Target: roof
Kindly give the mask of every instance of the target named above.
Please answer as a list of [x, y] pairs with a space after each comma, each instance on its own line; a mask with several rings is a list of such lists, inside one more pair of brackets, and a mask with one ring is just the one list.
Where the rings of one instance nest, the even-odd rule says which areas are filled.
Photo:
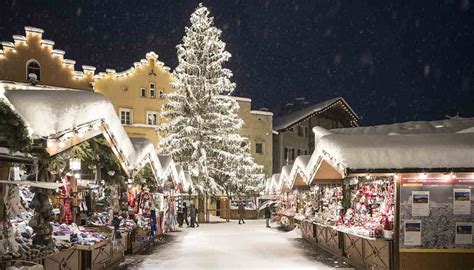
[[392, 170], [411, 169], [474, 168], [474, 133], [445, 133], [443, 134], [390, 135], [344, 135], [338, 134], [323, 136], [317, 144], [313, 155], [320, 156], [324, 159], [332, 160], [330, 162], [342, 170], [344, 169], [348, 171], [355, 170]]
[[466, 118], [457, 117], [448, 119], [433, 121], [413, 121], [401, 123], [363, 127], [335, 129], [331, 130], [332, 133], [343, 134], [353, 134], [351, 135], [360, 134], [382, 135], [409, 134], [432, 133], [452, 133], [459, 132], [474, 127], [474, 118]]
[[[146, 156], [148, 162], [152, 162], [156, 173], [161, 173], [160, 164], [153, 145], [146, 138], [129, 138], [120, 121], [110, 100], [100, 94], [88, 91], [54, 87], [38, 86], [17, 83], [13, 84], [0, 82], [0, 88], [7, 89], [3, 94], [9, 104], [22, 118], [27, 126], [31, 129], [33, 138], [44, 138], [54, 141], [58, 134], [71, 133], [79, 127], [86, 126], [90, 123], [102, 123], [107, 127], [106, 131], [96, 131], [110, 137], [120, 153], [128, 164], [121, 164], [126, 172], [144, 166]], [[78, 138], [74, 144], [81, 142]]]
[[[291, 189], [299, 185], [309, 184], [315, 179], [319, 181], [331, 181], [344, 178], [353, 173], [380, 172], [422, 172], [437, 171], [442, 172], [455, 171], [474, 171], [474, 118], [455, 118], [437, 121], [419, 121], [380, 126], [327, 130], [321, 127], [314, 127], [313, 132], [315, 136], [315, 149], [311, 156], [298, 156], [292, 167], [286, 166], [282, 168], [281, 172], [272, 176], [272, 187], [281, 188], [287, 183]], [[299, 184], [295, 181], [299, 175]]]
[[302, 121], [303, 121], [312, 116], [316, 113], [321, 113], [327, 110], [333, 106], [340, 103], [345, 107], [350, 115], [357, 121], [358, 117], [354, 111], [342, 97], [338, 97], [316, 104], [312, 105], [286, 115], [283, 115], [278, 117], [274, 117], [273, 125], [275, 130], [282, 130], [290, 127]]

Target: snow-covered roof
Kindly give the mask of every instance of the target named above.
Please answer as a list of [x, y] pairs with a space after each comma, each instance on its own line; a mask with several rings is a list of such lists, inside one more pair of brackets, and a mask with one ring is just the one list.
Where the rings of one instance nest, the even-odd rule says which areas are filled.
[[[321, 180], [340, 179], [352, 173], [373, 172], [400, 172], [459, 171], [474, 170], [474, 118], [455, 118], [441, 121], [421, 122], [413, 122], [390, 125], [382, 127], [370, 127], [333, 130], [329, 131], [321, 127], [314, 127], [313, 132], [315, 136], [315, 149], [311, 156], [298, 156], [292, 167], [287, 166], [283, 167], [281, 173], [272, 175], [272, 186], [281, 188], [287, 183], [291, 189], [296, 185], [295, 180], [298, 175], [309, 185], [321, 169]], [[393, 132], [396, 130], [402, 130], [402, 132]]]
[[279, 116], [274, 118], [273, 125], [274, 129], [278, 131], [279, 130], [285, 129], [297, 123], [302, 121], [316, 113], [321, 113], [340, 103], [345, 107], [350, 115], [357, 121], [358, 117], [354, 111], [342, 97], [338, 97], [332, 99], [303, 108], [302, 109], [285, 115]]
[[171, 176], [173, 183], [177, 184], [179, 181], [179, 175], [176, 167], [177, 167], [171, 156], [159, 155], [158, 158], [160, 162], [162, 171], [162, 178], [167, 178], [165, 177]]
[[455, 133], [453, 134], [427, 134], [405, 135], [346, 135], [336, 134], [322, 137], [316, 147], [314, 154], [326, 159], [331, 160], [331, 164], [336, 165], [341, 171], [362, 170], [392, 170], [411, 169], [474, 168], [474, 133]]
[[23, 119], [32, 132], [32, 137], [48, 139], [48, 141], [55, 142], [58, 137], [66, 133], [73, 133], [78, 127], [97, 122], [102, 123], [104, 130], [104, 135], [107, 135], [114, 144], [118, 153], [122, 156], [125, 162], [124, 170], [129, 173], [133, 170], [143, 166], [143, 160], [146, 156], [154, 163], [155, 171], [158, 173], [162, 172], [158, 158], [154, 149], [147, 139], [141, 138], [134, 138], [133, 143], [122, 126], [113, 106], [110, 101], [103, 95], [89, 91], [40, 86], [32, 86], [25, 84], [11, 84], [0, 82], [0, 86], [4, 90], [4, 96], [8, 102], [13, 108]]
[[331, 130], [332, 133], [343, 134], [349, 134], [353, 135], [358, 134], [383, 135], [408, 134], [435, 133], [453, 133], [462, 131], [474, 127], [474, 118], [469, 118], [456, 117], [448, 119], [433, 121], [414, 121], [384, 125], [349, 128], [335, 129]]

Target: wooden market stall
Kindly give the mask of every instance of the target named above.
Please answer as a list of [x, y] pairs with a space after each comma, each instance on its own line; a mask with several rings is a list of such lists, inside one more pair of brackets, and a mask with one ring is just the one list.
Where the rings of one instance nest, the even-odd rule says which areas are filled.
[[[442, 121], [402, 124], [395, 126], [336, 130], [332, 132], [315, 128], [316, 146], [310, 161], [301, 174], [311, 186], [311, 191], [316, 202], [315, 211], [301, 222], [301, 229], [305, 238], [336, 255], [340, 256], [358, 269], [470, 269], [474, 267], [473, 223], [474, 219], [472, 193], [474, 183], [474, 133], [457, 131], [474, 126], [474, 119], [451, 119]], [[324, 208], [330, 209], [333, 204], [331, 215], [325, 215]], [[439, 133], [432, 131], [442, 129]]]

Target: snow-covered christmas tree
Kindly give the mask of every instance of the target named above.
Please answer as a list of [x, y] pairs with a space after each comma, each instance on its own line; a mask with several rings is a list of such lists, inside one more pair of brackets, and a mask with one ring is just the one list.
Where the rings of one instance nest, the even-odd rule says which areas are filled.
[[176, 92], [166, 95], [169, 100], [163, 108], [162, 116], [169, 121], [160, 127], [165, 136], [161, 141], [161, 148], [163, 153], [172, 155], [173, 159], [189, 173], [196, 187], [201, 193], [214, 194], [218, 192], [235, 191], [261, 177], [258, 171], [262, 169], [255, 164], [246, 145], [246, 140], [237, 133], [244, 123], [237, 115], [238, 106], [237, 102], [228, 96], [235, 88], [235, 84], [231, 82], [232, 72], [222, 66], [232, 55], [225, 50], [225, 43], [220, 40], [221, 32], [214, 24], [207, 8], [201, 4], [191, 16], [191, 27], [186, 27], [183, 43], [177, 46], [178, 64], [173, 73], [174, 79], [172, 86]]

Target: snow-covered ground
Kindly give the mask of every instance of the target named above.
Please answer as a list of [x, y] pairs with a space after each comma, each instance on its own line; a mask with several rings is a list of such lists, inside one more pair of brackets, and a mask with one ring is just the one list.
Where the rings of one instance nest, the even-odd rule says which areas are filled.
[[275, 228], [267, 229], [263, 220], [247, 221], [245, 225], [240, 225], [236, 222], [212, 224], [203, 224], [198, 228], [184, 229], [180, 232], [173, 233], [171, 242], [158, 247], [149, 255], [140, 255], [126, 258], [126, 269], [234, 269], [335, 269], [320, 261], [324, 261], [330, 265], [349, 268], [347, 265], [304, 241], [296, 231], [288, 232], [283, 232]]

